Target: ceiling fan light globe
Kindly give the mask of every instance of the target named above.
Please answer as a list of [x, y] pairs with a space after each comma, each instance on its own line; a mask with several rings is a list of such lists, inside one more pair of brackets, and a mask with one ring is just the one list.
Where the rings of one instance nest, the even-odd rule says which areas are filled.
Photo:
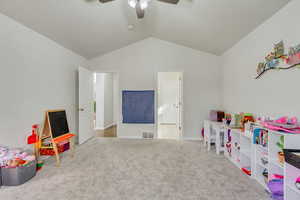
[[128, 0], [128, 3], [130, 7], [135, 8], [137, 3], [137, 0]]
[[148, 7], [148, 2], [149, 1], [145, 0], [140, 2], [141, 8], [142, 9], [144, 10], [145, 9]]

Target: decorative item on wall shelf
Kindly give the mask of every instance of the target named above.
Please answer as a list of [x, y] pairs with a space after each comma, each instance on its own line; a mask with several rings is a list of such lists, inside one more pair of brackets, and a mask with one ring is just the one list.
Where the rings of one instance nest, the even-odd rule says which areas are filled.
[[[265, 62], [262, 62], [258, 64], [257, 71], [257, 75], [255, 79], [257, 79], [261, 77], [264, 73], [270, 70], [287, 70], [295, 67], [299, 67], [300, 69], [300, 44], [294, 47], [290, 47], [288, 55], [285, 54], [284, 44], [283, 40], [277, 44], [275, 44], [273, 52], [272, 52], [265, 57]], [[281, 64], [287, 65], [284, 67], [279, 67], [280, 63]]]

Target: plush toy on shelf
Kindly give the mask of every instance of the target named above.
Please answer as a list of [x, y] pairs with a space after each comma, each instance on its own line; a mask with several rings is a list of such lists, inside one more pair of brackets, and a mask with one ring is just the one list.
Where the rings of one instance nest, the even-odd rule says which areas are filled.
[[283, 151], [284, 147], [284, 136], [280, 136], [279, 142], [276, 143], [277, 147], [281, 150], [278, 152], [278, 159], [279, 163], [283, 164], [284, 162], [284, 155]]
[[295, 185], [298, 190], [300, 190], [300, 178], [299, 176], [296, 180]]
[[300, 123], [298, 123], [298, 119], [295, 117], [290, 118], [290, 119], [287, 117], [282, 117], [280, 118], [272, 121], [270, 120], [265, 121], [261, 121], [261, 124], [265, 127], [272, 130], [279, 131], [287, 132], [289, 133], [300, 134]]
[[244, 133], [245, 129], [245, 124], [249, 122], [255, 122], [254, 116], [250, 113], [241, 113], [242, 119], [241, 121], [242, 125], [242, 130]]

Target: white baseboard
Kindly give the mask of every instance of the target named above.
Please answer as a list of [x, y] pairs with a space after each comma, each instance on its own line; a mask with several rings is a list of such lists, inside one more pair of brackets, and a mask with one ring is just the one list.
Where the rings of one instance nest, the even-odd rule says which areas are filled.
[[184, 137], [181, 139], [185, 140], [190, 141], [202, 141], [202, 138], [188, 137]]
[[118, 138], [123, 139], [144, 139], [142, 137], [136, 136], [117, 136]]
[[[144, 139], [143, 137], [135, 136], [117, 136], [118, 138], [123, 139]], [[182, 140], [191, 141], [202, 141], [202, 138], [188, 137], [183, 137]], [[153, 138], [156, 139], [158, 138]]]

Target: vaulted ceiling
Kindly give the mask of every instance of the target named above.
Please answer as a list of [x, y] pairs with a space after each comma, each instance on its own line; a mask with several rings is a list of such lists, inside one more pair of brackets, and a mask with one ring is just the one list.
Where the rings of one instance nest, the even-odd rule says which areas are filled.
[[[116, 0], [112, 2], [104, 4], [100, 4], [97, 0], [0, 0], [0, 12], [16, 20], [30, 28], [46, 36], [67, 48], [87, 58], [92, 58], [123, 47], [143, 39], [150, 37], [154, 37], [172, 42], [203, 51], [219, 55], [231, 47], [260, 24], [270, 17], [291, 0], [180, 0], [179, 5], [171, 5], [152, 0], [146, 11], [146, 15], [144, 19], [138, 20], [133, 9], [128, 6], [127, 0]], [[132, 25], [133, 29], [127, 27]]]

